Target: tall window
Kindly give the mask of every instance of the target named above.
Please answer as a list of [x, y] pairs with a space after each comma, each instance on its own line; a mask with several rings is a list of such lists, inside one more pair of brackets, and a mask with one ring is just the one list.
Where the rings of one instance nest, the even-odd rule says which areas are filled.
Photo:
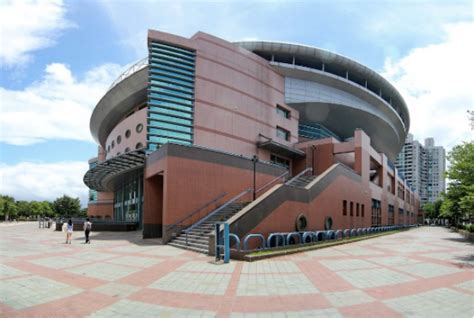
[[276, 133], [277, 137], [283, 139], [287, 141], [289, 141], [290, 137], [290, 132], [282, 128], [277, 126]]
[[148, 149], [152, 151], [157, 149], [160, 145], [169, 142], [191, 145], [193, 141], [194, 86], [195, 70], [195, 51], [175, 46], [165, 43], [152, 41], [149, 45], [149, 71], [148, 79], [149, 85], [148, 92], [147, 133]]
[[277, 105], [276, 110], [277, 114], [282, 117], [287, 118], [287, 119], [290, 118], [290, 111], [286, 109], [279, 105]]
[[394, 223], [394, 206], [392, 205], [388, 205], [388, 223], [389, 225], [393, 225]]
[[350, 216], [353, 216], [353, 205], [354, 205], [352, 201], [350, 203]]
[[343, 208], [342, 212], [343, 210], [343, 215], [346, 216], [347, 214], [347, 200], [343, 200]]
[[372, 199], [372, 226], [380, 225], [381, 223], [381, 202], [378, 200]]
[[356, 214], [357, 218], [359, 216], [359, 212], [360, 206], [358, 202], [356, 205]]

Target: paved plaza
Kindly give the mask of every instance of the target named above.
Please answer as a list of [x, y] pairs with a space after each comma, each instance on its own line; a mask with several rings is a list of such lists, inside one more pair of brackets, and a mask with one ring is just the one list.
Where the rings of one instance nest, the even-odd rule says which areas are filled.
[[159, 244], [156, 240], [142, 240], [139, 233], [93, 233], [91, 245], [83, 244], [83, 234], [75, 231], [72, 245], [65, 245], [63, 233], [38, 228], [36, 223], [14, 225], [0, 225], [0, 317], [9, 317], [246, 317], [474, 317], [474, 246], [446, 228], [424, 227], [404, 232], [349, 244], [251, 263], [233, 261], [226, 265], [214, 265], [212, 257]]

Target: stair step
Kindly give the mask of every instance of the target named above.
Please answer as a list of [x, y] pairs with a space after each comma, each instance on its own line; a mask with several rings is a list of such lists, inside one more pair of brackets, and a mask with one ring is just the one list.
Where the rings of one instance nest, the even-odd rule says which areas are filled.
[[[188, 237], [188, 244], [199, 244], [208, 245], [208, 239], [204, 238], [197, 239], [195, 238], [191, 239], [193, 238]], [[173, 242], [180, 242], [185, 244], [186, 242], [186, 238], [184, 237], [179, 237], [175, 239], [174, 238]]]

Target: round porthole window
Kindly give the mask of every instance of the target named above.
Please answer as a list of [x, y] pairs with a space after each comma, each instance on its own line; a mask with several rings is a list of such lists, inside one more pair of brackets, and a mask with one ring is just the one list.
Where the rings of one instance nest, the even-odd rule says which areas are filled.
[[125, 137], [128, 138], [130, 137], [131, 133], [131, 132], [128, 128], [125, 133]]
[[136, 128], [136, 132], [139, 133], [143, 130], [143, 123], [142, 125], [141, 123], [137, 125]]
[[126, 148], [125, 149], [125, 153], [128, 153], [130, 150], [130, 148], [128, 147]]
[[331, 230], [333, 225], [333, 221], [331, 217], [326, 217], [324, 225], [325, 230]]
[[115, 143], [113, 140], [111, 143], [112, 150], [114, 148], [115, 144]]
[[300, 232], [306, 230], [308, 224], [306, 216], [302, 213], [301, 214], [300, 213], [296, 219], [296, 230]]
[[117, 137], [117, 144], [120, 144], [122, 139], [120, 135]]
[[107, 148], [107, 153], [111, 152], [110, 151], [110, 144]]
[[143, 148], [143, 144], [141, 143], [137, 143], [135, 149], [139, 149]]

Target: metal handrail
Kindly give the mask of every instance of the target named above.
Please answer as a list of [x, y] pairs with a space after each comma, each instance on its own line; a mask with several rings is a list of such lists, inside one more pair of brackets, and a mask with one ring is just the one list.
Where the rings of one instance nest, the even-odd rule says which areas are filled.
[[240, 193], [226, 202], [218, 208], [213, 211], [194, 224], [188, 228], [184, 230], [184, 231], [186, 235], [186, 247], [188, 244], [188, 233], [196, 227], [198, 226], [216, 214], [221, 211], [229, 205], [239, 199], [246, 194], [252, 191], [253, 191], [253, 188], [249, 188]]
[[145, 57], [132, 65], [128, 68], [121, 74], [117, 78], [111, 85], [108, 89], [107, 92], [111, 90], [114, 87], [120, 82], [126, 78], [147, 66], [148, 66], [148, 57]]
[[255, 193], [259, 193], [261, 191], [265, 188], [272, 184], [276, 181], [280, 179], [285, 177], [288, 173], [289, 175], [289, 171], [286, 171], [286, 172], [278, 176], [267, 183], [256, 190]]
[[169, 229], [171, 231], [179, 225], [188, 219], [193, 217], [193, 216], [214, 203], [218, 201], [226, 195], [228, 194], [225, 192], [222, 193], [218, 195], [218, 196], [207, 202], [203, 205], [197, 208], [190, 213], [190, 214], [183, 218], [179, 221], [171, 225]]
[[284, 184], [288, 184], [290, 183], [294, 180], [295, 180], [306, 173], [313, 170], [310, 166], [310, 168], [307, 168], [289, 180]]

